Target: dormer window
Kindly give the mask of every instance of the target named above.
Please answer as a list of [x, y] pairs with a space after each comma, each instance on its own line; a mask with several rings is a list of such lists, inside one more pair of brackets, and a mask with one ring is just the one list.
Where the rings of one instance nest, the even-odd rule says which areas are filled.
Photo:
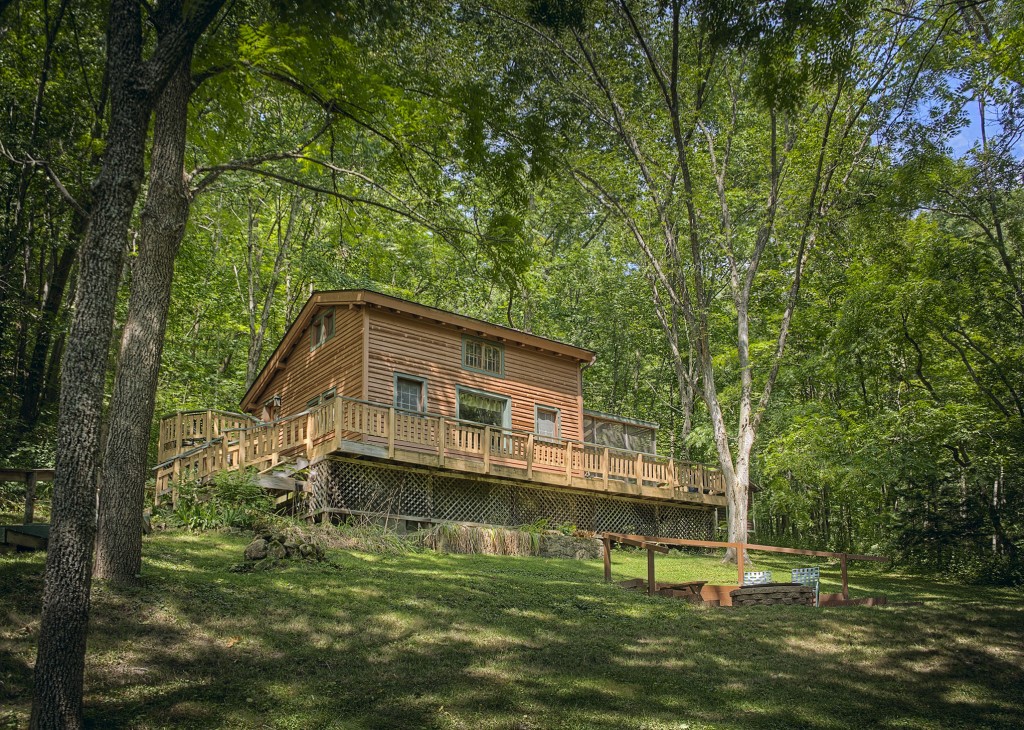
[[504, 375], [503, 367], [504, 363], [504, 351], [501, 345], [481, 339], [466, 336], [463, 340], [463, 353], [462, 364], [465, 369], [501, 377]]
[[322, 311], [315, 315], [312, 322], [310, 330], [311, 334], [310, 349], [314, 350], [323, 344], [333, 336], [334, 332], [334, 323], [335, 313], [333, 307]]

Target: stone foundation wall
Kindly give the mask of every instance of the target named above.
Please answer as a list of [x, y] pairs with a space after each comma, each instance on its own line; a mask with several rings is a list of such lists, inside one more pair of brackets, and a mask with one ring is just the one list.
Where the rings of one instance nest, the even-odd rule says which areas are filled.
[[311, 511], [314, 516], [342, 513], [383, 516], [412, 521], [435, 522], [456, 522], [505, 526], [528, 525], [543, 519], [553, 526], [569, 523], [582, 530], [605, 531], [691, 539], [713, 539], [714, 513], [712, 508], [680, 506], [553, 489], [541, 489], [513, 483], [459, 477], [444, 473], [340, 458], [322, 461], [311, 468], [309, 481], [312, 488]]

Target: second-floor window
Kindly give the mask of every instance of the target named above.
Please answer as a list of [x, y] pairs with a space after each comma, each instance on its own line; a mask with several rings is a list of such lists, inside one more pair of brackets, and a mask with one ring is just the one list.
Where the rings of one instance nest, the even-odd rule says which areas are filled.
[[463, 341], [463, 367], [467, 369], [503, 377], [504, 353], [502, 346], [491, 342], [470, 337], [466, 337]]
[[395, 407], [404, 410], [421, 412], [426, 410], [426, 381], [417, 377], [395, 374]]
[[314, 316], [310, 329], [311, 333], [310, 348], [315, 349], [323, 344], [334, 335], [335, 312], [333, 308], [322, 311]]
[[560, 414], [558, 409], [554, 408], [537, 405], [535, 408], [535, 433], [544, 438], [556, 439], [559, 437], [560, 423]]

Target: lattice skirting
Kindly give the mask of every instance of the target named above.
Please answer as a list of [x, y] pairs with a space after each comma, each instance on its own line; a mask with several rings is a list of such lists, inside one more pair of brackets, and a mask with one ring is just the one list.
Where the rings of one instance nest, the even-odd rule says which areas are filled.
[[653, 502], [585, 494], [562, 490], [534, 488], [518, 484], [463, 478], [447, 474], [344, 459], [329, 459], [312, 466], [310, 475], [312, 515], [338, 512], [379, 515], [434, 522], [460, 522], [512, 526], [529, 524], [545, 518], [552, 525], [571, 523], [582, 529], [693, 539], [713, 539], [713, 511], [707, 508], [669, 505]]

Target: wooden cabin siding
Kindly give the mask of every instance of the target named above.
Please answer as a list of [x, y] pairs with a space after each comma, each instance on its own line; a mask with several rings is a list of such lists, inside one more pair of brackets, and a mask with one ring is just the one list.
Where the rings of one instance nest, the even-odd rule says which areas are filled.
[[361, 398], [363, 394], [363, 315], [361, 308], [340, 306], [335, 308], [335, 334], [316, 350], [310, 350], [310, 326], [304, 328], [284, 366], [270, 378], [253, 405], [253, 413], [259, 417], [264, 402], [276, 394], [282, 396], [281, 417], [305, 411], [307, 402], [334, 387], [338, 396]]
[[463, 369], [462, 364], [462, 343], [464, 333], [450, 327], [377, 309], [368, 309], [369, 319], [367, 350], [366, 400], [382, 403], [392, 403], [394, 398], [394, 372], [427, 379], [427, 411], [456, 418], [456, 387], [461, 386], [509, 397], [511, 401], [511, 427], [527, 431], [535, 430], [535, 404], [558, 408], [561, 416], [561, 437], [582, 440], [582, 407], [580, 363], [565, 357], [531, 350], [511, 342], [499, 343], [504, 345], [504, 378]]

